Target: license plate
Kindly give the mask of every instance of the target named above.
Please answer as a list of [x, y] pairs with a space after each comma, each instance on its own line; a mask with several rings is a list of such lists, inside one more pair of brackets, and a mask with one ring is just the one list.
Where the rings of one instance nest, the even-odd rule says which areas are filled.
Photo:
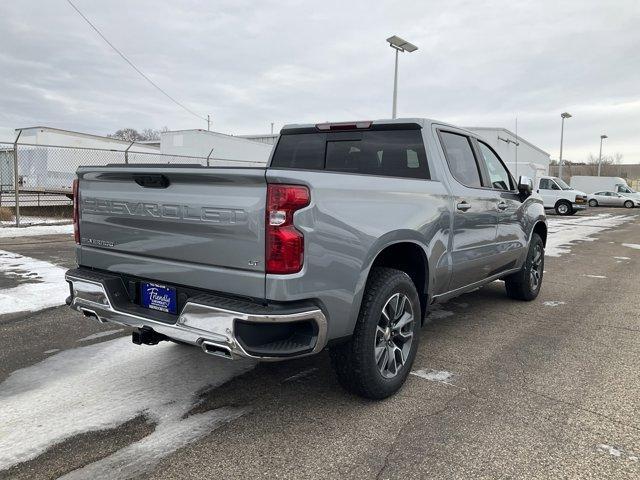
[[165, 286], [152, 283], [144, 282], [140, 284], [141, 296], [141, 305], [147, 308], [173, 314], [176, 314], [177, 310], [176, 292], [175, 288]]

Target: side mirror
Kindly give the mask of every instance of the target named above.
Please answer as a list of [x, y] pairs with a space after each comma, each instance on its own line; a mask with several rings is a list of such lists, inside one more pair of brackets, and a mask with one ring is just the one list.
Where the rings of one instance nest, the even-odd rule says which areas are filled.
[[533, 180], [530, 178], [526, 176], [521, 176], [519, 177], [518, 186], [518, 191], [522, 194], [527, 196], [531, 195], [531, 194], [533, 190]]

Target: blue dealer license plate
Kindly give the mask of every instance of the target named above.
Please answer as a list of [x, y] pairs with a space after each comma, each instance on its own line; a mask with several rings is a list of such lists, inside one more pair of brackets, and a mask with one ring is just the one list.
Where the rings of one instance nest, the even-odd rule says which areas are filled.
[[175, 288], [168, 287], [152, 283], [147, 283], [143, 282], [140, 284], [141, 294], [141, 305], [144, 307], [156, 310], [173, 314], [176, 314], [177, 309], [176, 292]]

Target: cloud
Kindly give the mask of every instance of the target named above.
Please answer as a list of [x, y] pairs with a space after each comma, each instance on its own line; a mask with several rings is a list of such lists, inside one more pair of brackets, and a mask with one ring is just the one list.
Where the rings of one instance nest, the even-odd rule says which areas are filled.
[[[559, 146], [560, 112], [567, 110], [575, 116], [566, 123], [565, 158], [579, 161], [597, 150], [600, 133], [608, 133], [608, 151], [621, 151], [626, 161], [640, 161], [640, 93], [640, 58], [635, 50], [640, 42], [640, 3], [634, 0], [601, 1], [463, 1], [349, 2], [263, 1], [155, 0], [96, 2], [76, 0], [77, 4], [105, 35], [161, 87], [202, 116], [212, 114], [214, 129], [231, 133], [260, 133], [286, 123], [389, 117], [393, 76], [393, 52], [384, 41], [391, 33], [403, 36], [419, 46], [418, 52], [400, 55], [399, 115], [422, 116], [468, 125], [513, 127], [517, 115], [520, 134], [556, 157]], [[123, 126], [143, 127], [203, 128], [204, 122], [179, 109], [141, 78], [112, 51], [64, 1], [49, 2], [3, 2], [0, 8], [0, 28], [4, 47], [0, 57], [0, 126], [8, 129], [37, 123], [105, 135]]]

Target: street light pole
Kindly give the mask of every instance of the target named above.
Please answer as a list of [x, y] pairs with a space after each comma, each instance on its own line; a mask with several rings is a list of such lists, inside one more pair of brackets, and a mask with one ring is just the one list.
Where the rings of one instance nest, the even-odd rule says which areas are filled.
[[392, 113], [392, 119], [395, 119], [397, 116], [397, 93], [398, 71], [398, 61], [399, 49], [395, 48], [395, 59], [394, 82], [393, 96]]
[[388, 37], [387, 41], [390, 45], [395, 51], [395, 58], [394, 81], [393, 97], [392, 108], [392, 117], [394, 120], [397, 116], [397, 96], [398, 74], [398, 58], [399, 52], [405, 52], [405, 51], [410, 53], [418, 49], [418, 47], [396, 36]]
[[600, 147], [598, 165], [598, 176], [601, 176], [601, 170], [602, 154], [602, 150], [603, 140], [607, 138], [608, 138], [608, 136], [603, 134], [603, 135], [600, 136]]
[[564, 126], [564, 122], [566, 118], [570, 118], [573, 116], [567, 112], [564, 112], [560, 114], [562, 119], [561, 124], [561, 136], [560, 145], [559, 164], [558, 178], [562, 179], [563, 155], [563, 140]]

